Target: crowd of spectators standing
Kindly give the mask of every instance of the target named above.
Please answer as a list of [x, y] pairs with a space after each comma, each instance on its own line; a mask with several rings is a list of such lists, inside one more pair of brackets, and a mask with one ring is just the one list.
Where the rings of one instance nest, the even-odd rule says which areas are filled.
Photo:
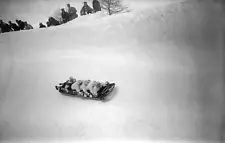
[[[77, 9], [69, 4], [67, 4], [67, 11], [63, 8], [61, 8], [61, 13], [60, 11], [61, 16], [61, 20], [56, 20], [55, 18], [51, 17], [49, 17], [47, 23], [46, 21], [46, 25], [40, 22], [39, 24], [39, 28], [46, 28], [52, 26], [57, 26], [68, 22], [74, 19], [78, 18]], [[11, 22], [13, 21], [8, 21], [8, 23], [6, 23], [1, 20], [0, 21], [0, 33], [10, 32], [13, 31], [28, 30], [33, 29], [33, 26], [25, 21], [20, 20], [16, 20], [16, 23]], [[82, 7], [80, 11], [80, 16], [84, 16], [84, 15], [96, 13], [96, 12], [101, 11], [101, 7], [99, 1], [97, 0], [93, 0], [92, 3], [92, 8], [86, 3], [88, 2], [84, 2]]]

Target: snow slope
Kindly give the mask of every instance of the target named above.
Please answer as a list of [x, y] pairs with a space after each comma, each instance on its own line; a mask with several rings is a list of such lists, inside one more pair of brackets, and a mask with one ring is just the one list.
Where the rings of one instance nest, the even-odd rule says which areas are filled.
[[[43, 29], [0, 34], [0, 138], [1, 142], [31, 142], [90, 141], [105, 140], [128, 141], [134, 140], [139, 141], [190, 141], [215, 142], [220, 140], [225, 127], [222, 122], [224, 93], [223, 88], [223, 48], [223, 38], [221, 17], [218, 6], [208, 1], [198, 2], [193, 0], [185, 2], [178, 1], [168, 2], [160, 2], [152, 1], [148, 3], [140, 2], [146, 8], [132, 10], [133, 12], [108, 17], [103, 13], [81, 17], [64, 25]], [[79, 79], [88, 79], [115, 82], [117, 87], [114, 92], [113, 99], [105, 103], [62, 96], [54, 89], [54, 85], [65, 80], [71, 75]]]

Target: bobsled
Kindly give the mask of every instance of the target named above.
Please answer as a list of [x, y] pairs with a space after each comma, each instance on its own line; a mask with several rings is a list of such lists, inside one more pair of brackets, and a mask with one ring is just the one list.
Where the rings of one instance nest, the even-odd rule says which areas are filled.
[[[97, 93], [97, 97], [95, 97], [89, 92], [88, 91], [89, 95], [86, 95], [82, 90], [80, 93], [75, 90], [70, 89], [66, 89], [68, 90], [66, 91], [63, 85], [65, 85], [65, 81], [64, 83], [59, 83], [59, 85], [57, 85], [56, 84], [55, 89], [63, 95], [67, 96], [76, 97], [80, 97], [84, 99], [89, 99], [96, 100], [105, 101], [110, 95], [111, 97], [111, 94], [115, 87], [115, 83], [109, 83], [104, 86], [101, 87]], [[90, 96], [91, 95], [93, 96]]]

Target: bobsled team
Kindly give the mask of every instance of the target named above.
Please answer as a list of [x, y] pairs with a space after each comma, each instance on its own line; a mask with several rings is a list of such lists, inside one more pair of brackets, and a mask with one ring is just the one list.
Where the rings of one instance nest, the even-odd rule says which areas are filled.
[[[95, 97], [95, 98], [98, 97], [98, 91], [103, 87], [109, 84], [109, 82], [108, 81], [104, 82], [93, 81], [89, 80], [77, 80], [73, 77], [71, 77], [65, 82], [60, 84], [61, 88], [63, 88], [66, 93], [69, 93], [69, 91], [75, 91], [79, 94], [84, 96], [85, 97], [89, 96], [90, 98]], [[56, 87], [57, 91], [59, 87], [57, 85]], [[90, 92], [91, 94], [88, 93]]]
[[[66, 11], [63, 7], [61, 10], [61, 16], [60, 14], [61, 19], [59, 20], [54, 19], [56, 18], [50, 17], [49, 16], [47, 23], [46, 21], [46, 25], [40, 22], [39, 24], [39, 28], [44, 28], [52, 26], [57, 26], [68, 22], [78, 17], [77, 10], [74, 6], [73, 8], [70, 4], [67, 4], [66, 7], [67, 10]], [[6, 23], [1, 20], [0, 21], [0, 33], [4, 33], [14, 31], [26, 30], [33, 29], [33, 26], [29, 24], [25, 21], [20, 20], [16, 20], [16, 23], [12, 23], [12, 21], [10, 21], [7, 23]], [[84, 2], [82, 7], [80, 11], [80, 15], [82, 16], [95, 13], [99, 11], [101, 11], [101, 6], [98, 0], [93, 0], [92, 3], [93, 8], [90, 7], [87, 3], [88, 2]]]

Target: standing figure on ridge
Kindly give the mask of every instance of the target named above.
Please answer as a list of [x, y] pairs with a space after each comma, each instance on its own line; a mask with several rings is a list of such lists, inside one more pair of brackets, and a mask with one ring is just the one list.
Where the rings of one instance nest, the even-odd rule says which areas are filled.
[[84, 2], [84, 4], [80, 12], [81, 17], [82, 15], [86, 15], [94, 12], [94, 10], [86, 3], [88, 2]]
[[69, 20], [69, 13], [64, 10], [66, 9], [62, 8], [61, 11], [62, 22], [65, 23], [67, 23]]
[[76, 8], [75, 7], [71, 7], [70, 4], [67, 4], [67, 7], [68, 11], [67, 11], [69, 15], [69, 21], [70, 21], [78, 17]]

